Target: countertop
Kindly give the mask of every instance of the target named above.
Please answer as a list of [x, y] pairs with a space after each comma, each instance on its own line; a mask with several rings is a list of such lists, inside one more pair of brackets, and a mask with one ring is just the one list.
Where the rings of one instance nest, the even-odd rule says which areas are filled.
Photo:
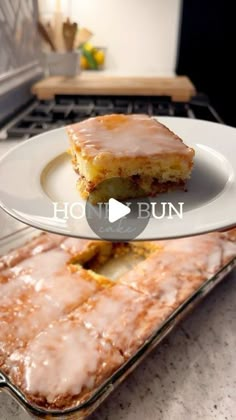
[[[236, 270], [226, 277], [180, 326], [176, 328], [162, 344], [149, 355], [143, 362], [88, 420], [209, 420], [213, 419], [222, 420], [234, 420], [236, 416], [236, 359], [235, 355], [236, 347]], [[0, 420], [30, 420], [30, 416], [24, 412], [12, 398], [2, 392], [0, 396]], [[22, 226], [22, 225], [0, 210], [0, 237]], [[12, 141], [0, 141], [0, 155], [18, 142]]]
[[113, 73], [94, 71], [85, 71], [80, 74], [72, 78], [68, 78], [61, 76], [55, 76], [47, 77], [35, 83], [32, 87], [32, 92], [40, 99], [46, 100], [54, 98], [55, 95], [67, 94], [106, 95], [123, 95], [170, 96], [173, 101], [189, 101], [192, 96], [196, 94], [196, 90], [190, 79], [186, 76], [173, 75], [173, 76], [142, 75], [136, 76]]

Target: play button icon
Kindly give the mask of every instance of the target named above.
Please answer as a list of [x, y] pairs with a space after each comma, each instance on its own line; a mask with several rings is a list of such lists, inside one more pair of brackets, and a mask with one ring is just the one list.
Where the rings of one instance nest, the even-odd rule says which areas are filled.
[[[133, 240], [141, 234], [148, 224], [150, 217], [146, 209], [150, 207], [150, 202], [149, 198], [130, 199], [122, 202], [112, 197], [112, 192], [117, 195], [117, 191], [112, 190], [110, 180], [106, 180], [101, 183], [99, 187], [100, 187], [102, 191], [109, 191], [111, 198], [106, 202], [100, 202], [95, 205], [90, 202], [88, 198], [85, 209], [87, 222], [90, 227], [97, 237], [105, 240], [120, 241], [126, 241]], [[116, 184], [116, 178], [112, 178], [112, 185], [119, 186], [119, 177]]]
[[108, 219], [110, 223], [113, 223], [124, 217], [130, 213], [131, 211], [131, 210], [127, 205], [123, 204], [115, 199], [111, 198], [108, 203]]

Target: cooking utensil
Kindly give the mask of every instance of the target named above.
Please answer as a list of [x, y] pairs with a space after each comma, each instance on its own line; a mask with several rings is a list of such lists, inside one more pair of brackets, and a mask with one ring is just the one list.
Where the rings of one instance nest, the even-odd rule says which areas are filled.
[[55, 39], [54, 41], [55, 36], [53, 27], [50, 21], [47, 21], [44, 25], [51, 40], [53, 41], [55, 47]]
[[73, 50], [74, 44], [78, 26], [76, 22], [72, 23], [70, 22], [69, 17], [63, 24], [63, 29], [62, 29], [65, 46], [67, 51], [69, 51]]
[[44, 25], [44, 24], [39, 21], [37, 23], [38, 30], [41, 36], [45, 42], [49, 45], [52, 50], [52, 51], [56, 51], [56, 47], [52, 38], [47, 29]]
[[63, 28], [63, 15], [61, 12], [61, 4], [60, 0], [57, 0], [56, 3], [56, 10], [54, 14], [54, 38], [57, 51], [61, 52], [65, 51], [65, 46], [62, 28]]
[[89, 30], [86, 28], [81, 28], [78, 33], [75, 39], [74, 46], [76, 49], [80, 47], [85, 43], [88, 42], [93, 35], [93, 33]]

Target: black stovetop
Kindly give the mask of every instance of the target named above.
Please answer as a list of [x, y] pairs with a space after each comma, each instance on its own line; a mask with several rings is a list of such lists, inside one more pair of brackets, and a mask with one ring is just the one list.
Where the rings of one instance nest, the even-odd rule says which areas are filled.
[[89, 96], [67, 95], [57, 95], [54, 100], [48, 101], [42, 101], [34, 100], [19, 113], [7, 127], [7, 138], [28, 138], [46, 131], [69, 124], [81, 121], [86, 118], [94, 116], [115, 113], [123, 113], [127, 114], [136, 113], [141, 113], [158, 116], [172, 116], [194, 118], [217, 122], [223, 122], [216, 112], [209, 104], [205, 96], [197, 96], [189, 102], [173, 102], [170, 97], [151, 96]]

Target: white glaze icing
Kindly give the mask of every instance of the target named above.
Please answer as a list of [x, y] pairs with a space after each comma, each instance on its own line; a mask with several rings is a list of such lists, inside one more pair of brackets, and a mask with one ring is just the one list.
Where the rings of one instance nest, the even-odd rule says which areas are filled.
[[85, 328], [74, 328], [70, 322], [66, 322], [52, 327], [38, 336], [29, 346], [25, 360], [25, 372], [26, 390], [33, 393], [39, 393], [43, 396], [46, 396], [48, 401], [52, 401], [59, 395], [68, 393], [74, 395], [79, 394], [83, 387], [93, 388], [95, 380], [95, 374], [98, 367], [99, 357], [99, 349], [96, 340], [88, 334]]
[[175, 276], [169, 276], [168, 274], [164, 280], [166, 281], [162, 282], [160, 289], [161, 291], [159, 298], [160, 298], [160, 301], [164, 302], [168, 305], [174, 305], [175, 301], [176, 302], [178, 295], [178, 278]]
[[184, 238], [175, 240], [163, 241], [164, 251], [154, 253], [147, 259], [139, 264], [132, 270], [120, 278], [120, 282], [128, 285], [150, 296], [157, 297], [163, 303], [170, 305], [174, 305], [180, 300], [192, 293], [202, 282], [216, 273], [222, 265], [231, 259], [236, 256], [236, 244], [222, 239], [221, 233], [212, 233], [196, 237]]
[[[11, 279], [17, 277], [18, 279], [18, 284], [25, 283], [34, 284], [42, 278], [49, 276], [64, 267], [68, 259], [68, 254], [60, 249], [53, 249], [48, 251], [41, 254], [37, 254], [20, 262], [16, 265], [12, 267], [1, 272], [2, 277], [8, 277]], [[0, 283], [0, 288], [4, 285]]]
[[128, 287], [121, 285], [116, 285], [109, 289], [102, 291], [93, 298], [90, 298], [88, 302], [76, 311], [76, 315], [86, 326], [105, 338], [110, 340], [114, 346], [118, 348], [124, 353], [129, 352], [131, 347], [139, 342], [139, 338], [136, 332], [140, 325], [146, 324], [145, 315], [151, 304], [151, 300], [145, 296]]
[[3, 277], [4, 281], [0, 281], [0, 305], [9, 305], [12, 300], [16, 301], [17, 298], [29, 288], [29, 291], [32, 292], [30, 285], [37, 290], [42, 282], [44, 282], [56, 272], [63, 268], [68, 259], [68, 254], [61, 250], [57, 249], [53, 249], [51, 250], [24, 260], [18, 264], [9, 269], [4, 270], [1, 274]]
[[63, 236], [52, 234], [46, 233], [48, 234], [42, 234], [33, 239], [25, 245], [16, 249], [1, 257], [0, 258], [0, 271], [8, 267], [12, 267], [23, 260], [30, 257], [30, 256], [35, 255], [56, 247], [64, 240]]
[[74, 255], [81, 252], [86, 250], [87, 246], [92, 242], [89, 240], [73, 238], [66, 238], [61, 245], [61, 248], [67, 252], [73, 255]]
[[216, 232], [217, 233], [212, 233], [195, 237], [185, 238], [174, 240], [166, 241], [164, 245], [166, 252], [171, 251], [186, 254], [186, 258], [190, 257], [195, 260], [196, 265], [204, 272], [208, 275], [208, 276], [217, 272], [222, 264], [236, 255], [236, 244], [229, 241], [223, 240], [221, 234]]
[[[25, 388], [28, 392], [46, 397], [48, 402], [52, 402], [57, 396], [71, 396], [80, 394], [84, 389], [92, 389], [96, 384], [98, 372], [107, 369], [106, 366], [109, 360], [111, 369], [120, 364], [123, 360], [117, 351], [111, 348], [109, 343], [94, 336], [82, 325], [78, 322], [66, 320], [51, 325], [43, 332], [38, 335], [29, 345], [26, 351], [23, 355]], [[10, 361], [19, 360], [19, 353], [14, 353]]]
[[140, 307], [142, 310], [142, 302], [145, 300], [144, 297], [134, 290], [122, 285], [116, 285], [109, 289], [104, 290], [95, 296], [89, 299], [82, 309], [80, 320], [81, 319], [83, 320], [87, 327], [96, 329], [96, 331], [102, 334], [110, 328], [114, 328], [114, 324], [119, 324], [119, 320], [121, 315], [131, 312], [132, 316], [136, 316], [137, 312], [140, 312]]
[[234, 242], [229, 242], [231, 241], [225, 242], [227, 241], [222, 241], [223, 256], [223, 260], [225, 263], [227, 262], [236, 256], [236, 243]]
[[16, 276], [26, 283], [35, 284], [41, 279], [49, 276], [61, 269], [65, 265], [68, 260], [68, 254], [59, 249], [55, 249], [47, 251], [41, 254], [38, 254], [28, 259], [24, 260], [20, 263], [9, 270], [12, 274]]
[[156, 298], [160, 303], [168, 306], [172, 306], [178, 303], [188, 292], [192, 293], [193, 289], [202, 283], [206, 278], [198, 268], [195, 258], [194, 259], [175, 251], [158, 251], [139, 264], [132, 270], [120, 278], [120, 282], [129, 286], [141, 292], [150, 297]]
[[99, 287], [95, 281], [85, 272], [85, 275], [83, 270], [70, 274], [68, 270], [64, 270], [56, 275], [52, 276], [49, 278], [45, 278], [39, 281], [36, 286], [36, 291], [41, 291], [45, 294], [47, 294], [52, 302], [56, 302], [59, 307], [64, 307], [76, 303], [78, 305], [85, 300], [91, 295], [97, 291]]
[[[41, 330], [45, 328], [50, 322], [67, 313], [85, 301], [100, 288], [87, 272], [82, 270], [72, 273], [66, 268], [62, 269], [56, 273], [46, 271], [44, 266], [40, 272], [38, 264], [41, 258], [37, 258], [37, 266], [34, 260], [34, 276], [30, 272], [22, 274], [5, 284], [1, 285], [0, 290], [2, 293], [0, 296], [0, 343], [7, 341], [8, 336], [10, 340], [13, 338], [17, 341], [17, 345], [20, 346], [29, 339]], [[45, 256], [41, 253], [40, 256], [45, 263]], [[49, 251], [50, 255], [53, 252]]]
[[139, 156], [158, 155], [175, 153], [187, 156], [191, 159], [194, 153], [190, 148], [186, 147], [180, 139], [161, 124], [145, 115], [109, 115], [107, 116], [91, 118], [82, 122], [72, 125], [69, 129], [69, 133], [73, 134], [74, 143], [89, 155], [96, 156], [95, 160], [100, 158], [100, 154], [103, 155], [110, 154], [123, 157], [130, 156], [136, 157]]

